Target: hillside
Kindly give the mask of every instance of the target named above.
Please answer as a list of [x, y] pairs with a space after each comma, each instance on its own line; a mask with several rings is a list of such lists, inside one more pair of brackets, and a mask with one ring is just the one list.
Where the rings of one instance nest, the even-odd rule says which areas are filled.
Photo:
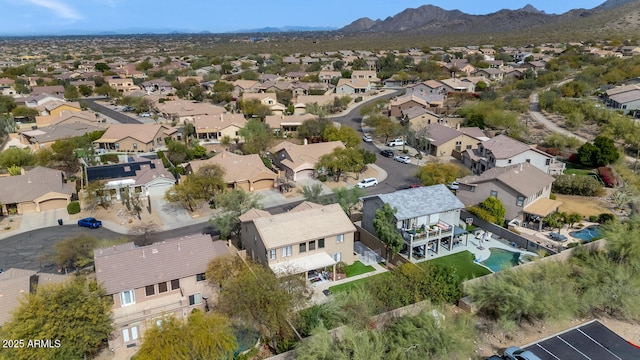
[[340, 29], [339, 32], [352, 35], [401, 33], [409, 36], [438, 35], [503, 34], [508, 34], [516, 31], [520, 33], [524, 30], [535, 30], [553, 33], [565, 31], [572, 33], [607, 34], [610, 30], [632, 34], [640, 29], [640, 0], [609, 0], [594, 9], [574, 9], [560, 15], [543, 13], [531, 5], [515, 10], [504, 9], [490, 14], [482, 15], [475, 15], [467, 14], [458, 10], [445, 10], [439, 7], [431, 5], [426, 5], [416, 8], [410, 8], [383, 20], [374, 20], [367, 18], [361, 18]]

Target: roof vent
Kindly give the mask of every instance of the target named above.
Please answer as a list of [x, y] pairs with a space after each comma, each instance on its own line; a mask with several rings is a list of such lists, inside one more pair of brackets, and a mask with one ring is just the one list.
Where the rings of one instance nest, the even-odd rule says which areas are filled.
[[152, 249], [152, 254], [157, 254], [158, 253], [158, 249], [157, 248], [153, 248], [155, 249]]

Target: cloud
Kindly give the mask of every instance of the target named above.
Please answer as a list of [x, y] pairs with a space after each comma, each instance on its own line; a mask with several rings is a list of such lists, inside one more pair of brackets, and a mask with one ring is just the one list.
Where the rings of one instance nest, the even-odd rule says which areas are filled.
[[50, 10], [59, 17], [64, 19], [77, 20], [82, 19], [82, 15], [78, 13], [75, 9], [57, 0], [25, 0], [25, 1], [34, 5], [42, 7]]

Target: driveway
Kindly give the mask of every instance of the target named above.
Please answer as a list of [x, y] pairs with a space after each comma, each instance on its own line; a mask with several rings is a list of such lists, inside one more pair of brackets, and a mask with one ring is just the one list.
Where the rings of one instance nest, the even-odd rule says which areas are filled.
[[158, 213], [164, 225], [163, 230], [179, 228], [194, 223], [194, 219], [190, 216], [187, 210], [177, 203], [169, 203], [165, 201], [162, 195], [151, 196], [152, 206]]
[[20, 229], [22, 231], [26, 231], [38, 229], [53, 226], [58, 226], [58, 219], [62, 219], [65, 225], [69, 223], [69, 216], [66, 209], [58, 209], [52, 210], [42, 211], [38, 213], [29, 213], [22, 215], [22, 219]]

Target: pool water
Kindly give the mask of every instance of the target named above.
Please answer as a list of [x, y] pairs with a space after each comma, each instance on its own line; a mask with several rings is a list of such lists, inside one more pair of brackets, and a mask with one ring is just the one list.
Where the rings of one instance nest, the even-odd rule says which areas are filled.
[[498, 248], [490, 248], [491, 255], [485, 260], [480, 263], [484, 265], [490, 269], [494, 272], [498, 272], [504, 269], [519, 265], [519, 261], [521, 253]]
[[236, 326], [232, 326], [234, 335], [236, 336], [238, 347], [234, 353], [234, 357], [246, 350], [250, 349], [255, 346], [260, 336], [260, 335], [256, 330], [244, 327]]
[[578, 231], [574, 231], [569, 233], [570, 236], [581, 239], [585, 242], [588, 242], [595, 238], [601, 237], [599, 229], [599, 226], [595, 225], [597, 226], [589, 226], [582, 229]]

